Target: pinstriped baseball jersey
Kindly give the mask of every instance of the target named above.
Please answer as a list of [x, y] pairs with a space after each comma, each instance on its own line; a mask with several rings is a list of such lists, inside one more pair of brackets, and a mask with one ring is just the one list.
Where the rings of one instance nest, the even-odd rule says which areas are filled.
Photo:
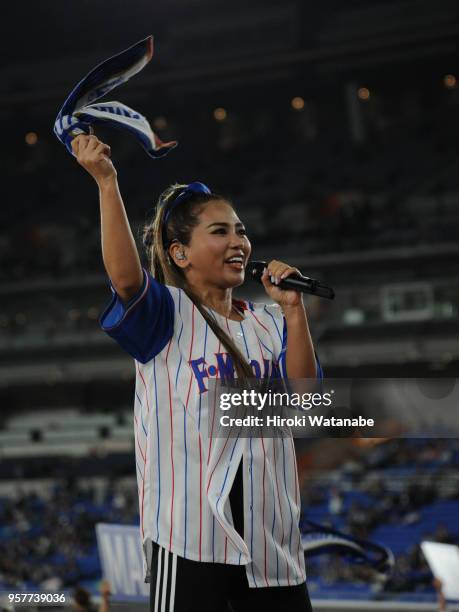
[[[144, 270], [144, 284], [138, 295], [125, 306], [114, 292], [111, 303], [101, 317], [101, 327], [135, 358], [136, 375], [134, 417], [135, 447], [140, 516], [140, 533], [143, 545], [145, 581], [150, 582], [151, 541], [156, 542], [170, 551], [191, 560], [245, 565], [249, 587], [283, 586], [299, 584], [305, 580], [304, 557], [299, 529], [300, 501], [295, 451], [292, 438], [233, 438], [209, 437], [207, 397], [209, 380], [234, 374], [232, 360], [193, 303], [181, 289], [159, 284]], [[254, 377], [285, 377], [286, 326], [280, 306], [255, 304], [234, 300], [244, 318], [241, 322], [228, 319], [209, 309], [210, 313], [232, 338], [253, 369]], [[228, 497], [238, 466], [243, 461], [244, 538], [235, 530]]]

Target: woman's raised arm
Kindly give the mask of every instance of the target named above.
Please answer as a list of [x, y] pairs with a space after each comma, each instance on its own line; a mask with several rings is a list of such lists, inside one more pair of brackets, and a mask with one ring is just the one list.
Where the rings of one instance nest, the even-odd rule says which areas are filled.
[[72, 149], [80, 165], [84, 167], [95, 180], [99, 189], [101, 224], [101, 232], [102, 254], [105, 268], [115, 290], [122, 300], [128, 302], [140, 289], [143, 282], [143, 274], [139, 256], [119, 189], [116, 170], [110, 158], [110, 147], [102, 142], [95, 136], [79, 135], [72, 142]]

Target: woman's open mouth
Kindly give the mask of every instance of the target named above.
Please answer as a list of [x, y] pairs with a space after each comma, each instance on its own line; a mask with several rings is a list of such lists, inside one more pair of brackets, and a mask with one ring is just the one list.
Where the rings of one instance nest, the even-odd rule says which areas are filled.
[[242, 271], [244, 268], [243, 261], [243, 257], [239, 256], [233, 256], [225, 261], [225, 263], [233, 269], [238, 271]]

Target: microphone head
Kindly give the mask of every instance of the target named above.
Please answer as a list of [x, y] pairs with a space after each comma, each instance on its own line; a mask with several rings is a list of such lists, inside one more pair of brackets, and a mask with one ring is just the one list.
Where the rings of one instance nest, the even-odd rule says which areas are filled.
[[258, 282], [262, 284], [261, 281], [261, 277], [263, 273], [264, 268], [268, 265], [263, 261], [249, 261], [246, 268], [246, 271], [251, 279]]

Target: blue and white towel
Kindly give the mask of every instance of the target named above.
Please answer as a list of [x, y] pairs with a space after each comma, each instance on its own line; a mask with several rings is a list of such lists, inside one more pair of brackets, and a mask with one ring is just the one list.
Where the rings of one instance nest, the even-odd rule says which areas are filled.
[[127, 49], [96, 66], [90, 73], [77, 84], [64, 103], [55, 121], [54, 132], [58, 138], [72, 154], [71, 141], [79, 134], [93, 134], [92, 125], [102, 122], [127, 131], [134, 136], [149, 155], [154, 158], [162, 156], [177, 145], [176, 141], [162, 142], [152, 130], [146, 118], [126, 105], [116, 101], [92, 104], [113, 89], [129, 80], [133, 76], [143, 69], [153, 56], [153, 37], [149, 36]]
[[302, 541], [306, 558], [321, 554], [336, 553], [343, 556], [351, 563], [370, 566], [377, 574], [385, 578], [389, 577], [394, 567], [394, 556], [390, 549], [374, 542], [357, 538], [330, 527], [315, 523], [309, 520], [304, 520], [302, 527]]

